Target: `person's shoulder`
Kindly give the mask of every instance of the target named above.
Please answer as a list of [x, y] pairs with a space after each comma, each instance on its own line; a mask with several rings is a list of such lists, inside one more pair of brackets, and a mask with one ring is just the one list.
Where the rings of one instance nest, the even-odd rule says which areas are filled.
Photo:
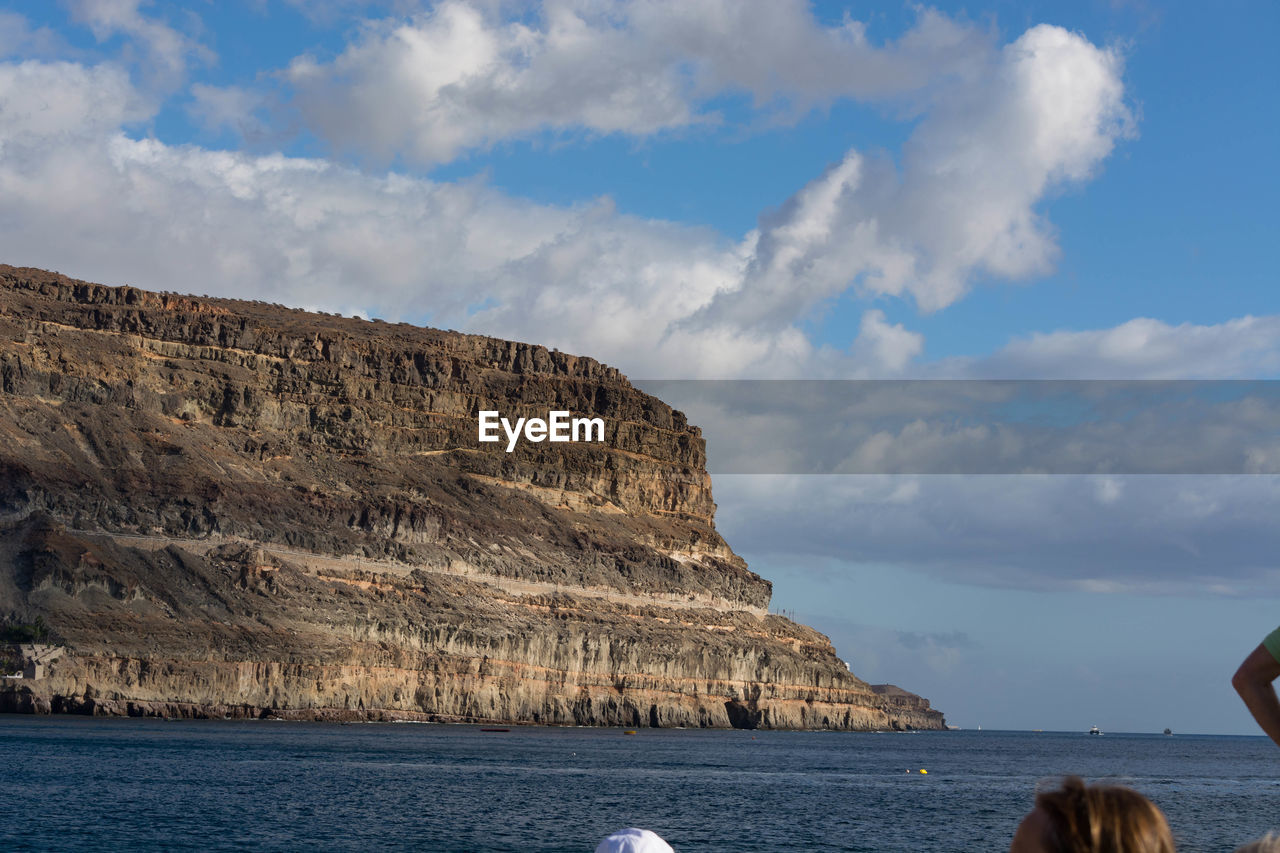
[[1264, 638], [1262, 644], [1277, 662], [1280, 663], [1280, 627], [1278, 627]]

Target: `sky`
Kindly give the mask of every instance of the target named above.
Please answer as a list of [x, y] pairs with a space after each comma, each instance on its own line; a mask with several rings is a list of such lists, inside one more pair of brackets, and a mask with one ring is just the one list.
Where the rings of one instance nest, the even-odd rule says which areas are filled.
[[[470, 2], [40, 0], [0, 5], [0, 260], [111, 284], [243, 298], [528, 340], [605, 361], [635, 380], [1148, 380], [1275, 380], [1280, 372], [1280, 288], [1276, 288], [1280, 130], [1280, 6], [1270, 2], [1181, 3], [1132, 0], [910, 4], [733, 0], [474, 0]], [[918, 691], [961, 727], [1253, 734], [1256, 730], [1228, 684], [1236, 665], [1280, 620], [1277, 455], [1253, 475], [1166, 466], [1157, 472], [905, 474], [715, 473], [718, 528], [755, 570], [774, 582], [774, 606], [827, 633], [856, 675]], [[1277, 432], [1270, 407], [1246, 411], [1262, 434]], [[1194, 457], [1200, 439], [1178, 431], [1165, 442]], [[920, 440], [904, 426], [885, 441]]]

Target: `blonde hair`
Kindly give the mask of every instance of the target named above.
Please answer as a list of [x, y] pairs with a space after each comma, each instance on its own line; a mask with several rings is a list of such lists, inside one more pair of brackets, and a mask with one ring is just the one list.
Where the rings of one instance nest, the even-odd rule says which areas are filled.
[[1049, 853], [1175, 853], [1175, 843], [1165, 817], [1158, 807], [1140, 793], [1122, 786], [1088, 785], [1078, 776], [1065, 777], [1059, 789], [1038, 794], [1035, 803], [1049, 820], [1043, 841]]
[[1245, 844], [1237, 848], [1233, 853], [1280, 853], [1280, 835], [1269, 833], [1261, 838]]

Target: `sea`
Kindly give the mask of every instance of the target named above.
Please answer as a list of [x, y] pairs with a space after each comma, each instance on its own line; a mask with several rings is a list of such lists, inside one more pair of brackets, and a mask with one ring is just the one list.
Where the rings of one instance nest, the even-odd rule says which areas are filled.
[[1280, 827], [1280, 750], [1264, 737], [1056, 732], [958, 731], [903, 733], [846, 733], [513, 727], [508, 731], [483, 731], [479, 726], [396, 723], [345, 724], [266, 721], [179, 721], [0, 715], [0, 850], [84, 850], [590, 851], [607, 834], [628, 825], [652, 829], [682, 851], [1005, 851], [1038, 786], [1052, 786], [1065, 773], [1132, 786], [1166, 811], [1182, 851], [1225, 851]]

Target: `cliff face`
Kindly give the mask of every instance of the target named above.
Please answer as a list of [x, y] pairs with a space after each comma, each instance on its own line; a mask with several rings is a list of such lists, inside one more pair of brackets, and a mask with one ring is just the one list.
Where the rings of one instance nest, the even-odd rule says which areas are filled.
[[[702, 437], [682, 416], [596, 361], [495, 339], [300, 312], [270, 305], [108, 288], [34, 270], [0, 266], [0, 621], [13, 627], [40, 621], [67, 651], [35, 679], [7, 680], [0, 708], [141, 714], [404, 718], [591, 724], [854, 728], [941, 727], [942, 717], [917, 696], [874, 689], [848, 673], [822, 635], [766, 612], [771, 589], [717, 535]], [[493, 409], [512, 419], [563, 410], [605, 421], [604, 443], [481, 444], [477, 439], [477, 415]]]

